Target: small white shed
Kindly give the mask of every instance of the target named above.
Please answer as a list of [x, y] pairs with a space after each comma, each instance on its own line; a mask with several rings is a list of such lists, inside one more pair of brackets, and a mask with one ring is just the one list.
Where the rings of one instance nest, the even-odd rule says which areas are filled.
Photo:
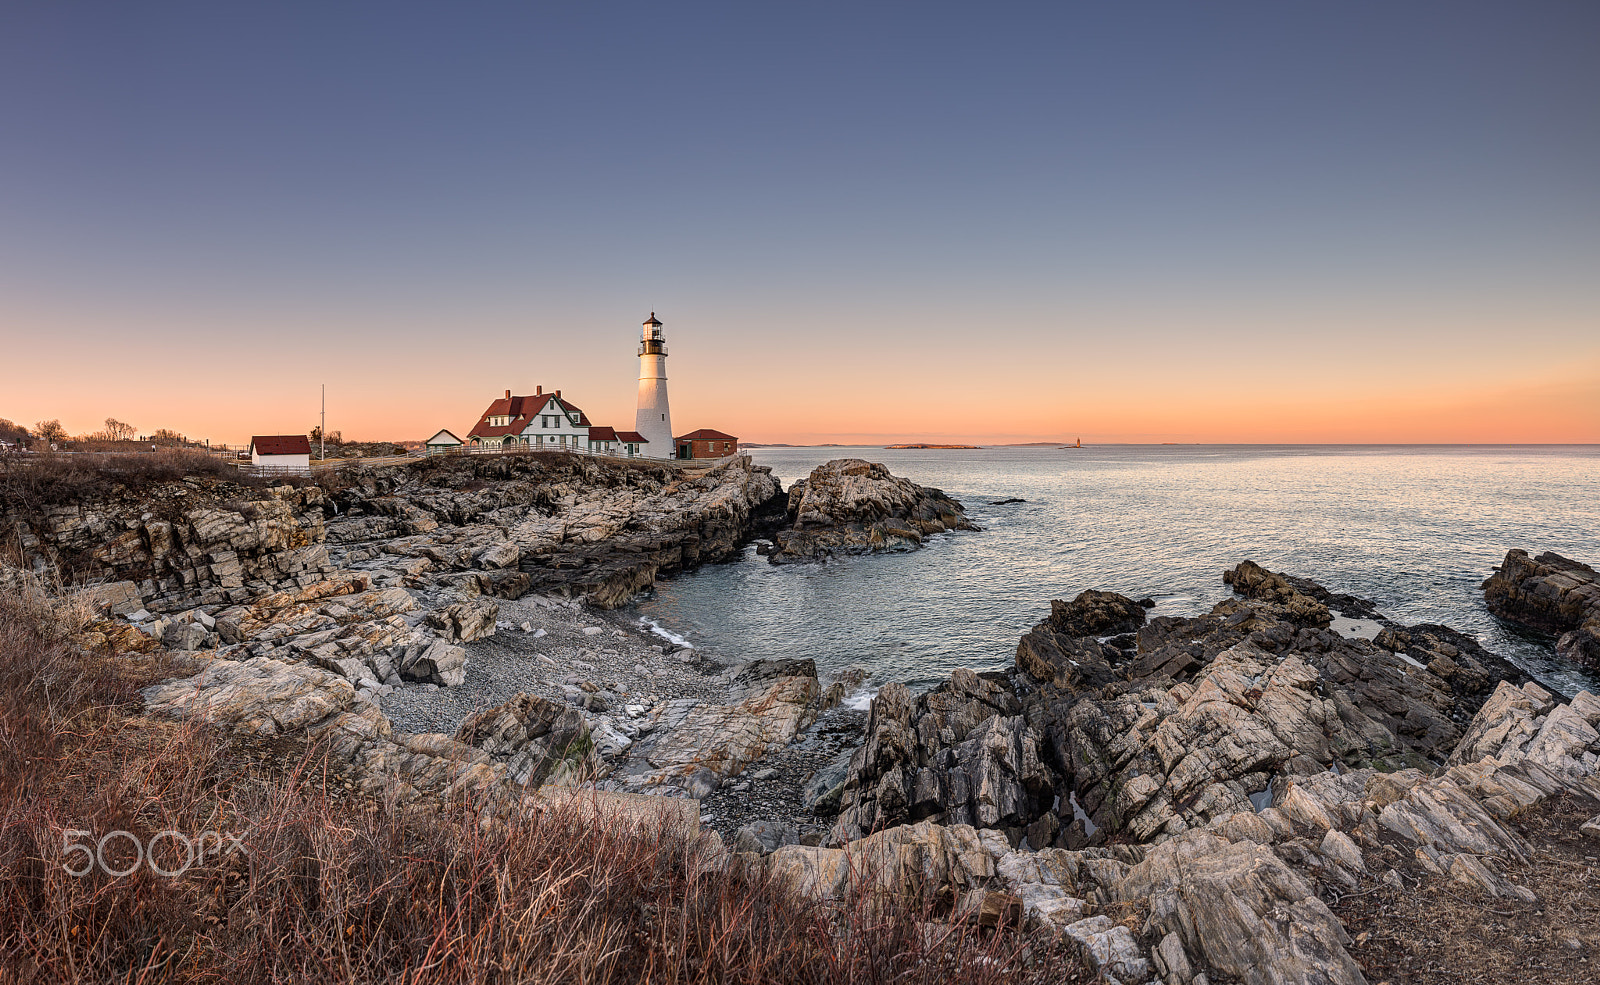
[[426, 454], [431, 455], [448, 453], [464, 447], [464, 442], [448, 430], [442, 430], [425, 442]]
[[298, 472], [309, 473], [310, 455], [311, 451], [308, 437], [304, 435], [272, 435], [268, 436], [253, 436], [251, 441], [250, 456], [253, 465]]

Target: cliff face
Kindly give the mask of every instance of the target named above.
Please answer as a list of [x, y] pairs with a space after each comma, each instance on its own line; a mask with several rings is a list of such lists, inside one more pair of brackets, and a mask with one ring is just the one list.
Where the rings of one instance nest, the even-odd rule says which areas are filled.
[[779, 504], [780, 487], [769, 471], [741, 457], [706, 472], [682, 474], [664, 466], [560, 456], [438, 458], [406, 467], [340, 472], [335, 485], [254, 489], [213, 480], [184, 480], [144, 494], [54, 506], [29, 517], [12, 517], [23, 553], [34, 564], [60, 565], [92, 579], [132, 583], [142, 605], [153, 613], [247, 601], [264, 592], [300, 588], [346, 566], [375, 571], [378, 580], [408, 580], [514, 597], [535, 588], [590, 596], [597, 605], [614, 605], [655, 577], [728, 556], [749, 533], [763, 504]]
[[781, 503], [779, 486], [768, 471], [742, 456], [705, 471], [683, 473], [666, 466], [564, 456], [438, 458], [403, 467], [343, 472], [331, 484], [254, 489], [215, 479], [188, 479], [133, 495], [109, 495], [8, 518], [27, 565], [68, 570], [101, 584], [94, 592], [106, 608], [129, 617], [171, 649], [222, 649], [221, 655], [310, 661], [371, 692], [406, 679], [442, 684], [461, 683], [465, 658], [461, 644], [495, 633], [498, 604], [489, 597], [516, 598], [531, 591], [586, 597], [598, 607], [615, 607], [662, 575], [730, 556], [751, 532], [763, 505]]

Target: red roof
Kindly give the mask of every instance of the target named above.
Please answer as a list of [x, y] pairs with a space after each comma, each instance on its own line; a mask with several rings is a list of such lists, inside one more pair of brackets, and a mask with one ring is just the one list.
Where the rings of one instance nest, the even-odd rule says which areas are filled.
[[259, 455], [309, 455], [311, 450], [308, 437], [303, 435], [287, 435], [253, 436], [251, 443], [252, 451]]
[[674, 440], [682, 441], [703, 440], [720, 440], [737, 441], [737, 437], [712, 429], [700, 429], [685, 435], [681, 436]]
[[588, 436], [591, 441], [614, 441], [619, 439], [617, 433], [612, 427], [596, 426], [590, 427]]
[[616, 433], [617, 440], [627, 443], [649, 443], [647, 439], [637, 432], [633, 431], [621, 431]]
[[[528, 427], [534, 417], [543, 412], [548, 404], [553, 402], [556, 406], [552, 412], [578, 415], [580, 427], [591, 427], [590, 423], [582, 410], [570, 402], [556, 397], [554, 391], [535, 395], [503, 397], [495, 400], [480, 416], [479, 422], [469, 431], [468, 437], [498, 437], [519, 434]], [[508, 425], [489, 425], [488, 419], [499, 416], [509, 416], [512, 420]]]

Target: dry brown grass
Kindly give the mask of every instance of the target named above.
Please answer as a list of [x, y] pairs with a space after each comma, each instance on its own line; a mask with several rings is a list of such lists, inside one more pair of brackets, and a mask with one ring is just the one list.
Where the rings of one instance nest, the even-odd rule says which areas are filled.
[[1567, 793], [1518, 816], [1516, 826], [1534, 849], [1529, 865], [1509, 868], [1508, 875], [1538, 895], [1534, 903], [1494, 897], [1428, 873], [1400, 849], [1368, 856], [1369, 865], [1392, 866], [1405, 877], [1406, 890], [1380, 885], [1364, 895], [1346, 897], [1332, 907], [1356, 942], [1349, 948], [1371, 982], [1398, 985], [1443, 985], [1447, 983], [1523, 983], [1557, 985], [1600, 980], [1600, 843], [1578, 833], [1582, 822], [1600, 811], [1600, 804]]
[[[940, 983], [1009, 985], [1087, 980], [1071, 946], [958, 923], [928, 933], [934, 904], [859, 899], [831, 907], [793, 898], [757, 870], [710, 865], [698, 832], [599, 824], [576, 810], [556, 810], [512, 824], [493, 823], [471, 803], [412, 812], [357, 796], [315, 747], [243, 747], [195, 726], [142, 719], [138, 689], [175, 671], [163, 658], [83, 654], [42, 636], [7, 599], [0, 599], [0, 980], [23, 982], [471, 982]], [[128, 876], [69, 875], [62, 833], [126, 831], [147, 844], [160, 831], [238, 833], [247, 853], [216, 853], [169, 879], [142, 866]], [[184, 857], [170, 837], [156, 854], [163, 868], [176, 870]], [[106, 846], [114, 869], [134, 861], [126, 838]]]
[[242, 474], [216, 457], [199, 451], [172, 448], [140, 454], [51, 454], [0, 457], [0, 515], [11, 513], [26, 517], [52, 506], [79, 504], [112, 498], [117, 495], [136, 496], [161, 485], [195, 477], [264, 488], [267, 481]]

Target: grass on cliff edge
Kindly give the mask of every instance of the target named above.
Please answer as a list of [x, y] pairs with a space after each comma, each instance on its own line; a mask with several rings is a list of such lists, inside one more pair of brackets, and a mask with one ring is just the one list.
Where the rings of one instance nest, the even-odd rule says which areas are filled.
[[[548, 815], [511, 826], [485, 824], [469, 804], [412, 813], [357, 797], [311, 748], [246, 749], [198, 727], [141, 718], [140, 688], [183, 670], [164, 655], [86, 654], [48, 636], [34, 610], [0, 597], [0, 982], [477, 982], [938, 983], [1011, 985], [1088, 980], [1076, 950], [1068, 944], [961, 924], [930, 924], [928, 906], [906, 902], [825, 906], [792, 898], [758, 872], [700, 866], [705, 848], [695, 834], [595, 828], [573, 815]], [[212, 853], [170, 879], [137, 862], [132, 838], [147, 846], [161, 870], [179, 871], [186, 857], [179, 840], [164, 830], [194, 838], [213, 830]], [[65, 848], [75, 829], [86, 846], [119, 830], [104, 846], [106, 864], [128, 875], [68, 874], [90, 860]]]

